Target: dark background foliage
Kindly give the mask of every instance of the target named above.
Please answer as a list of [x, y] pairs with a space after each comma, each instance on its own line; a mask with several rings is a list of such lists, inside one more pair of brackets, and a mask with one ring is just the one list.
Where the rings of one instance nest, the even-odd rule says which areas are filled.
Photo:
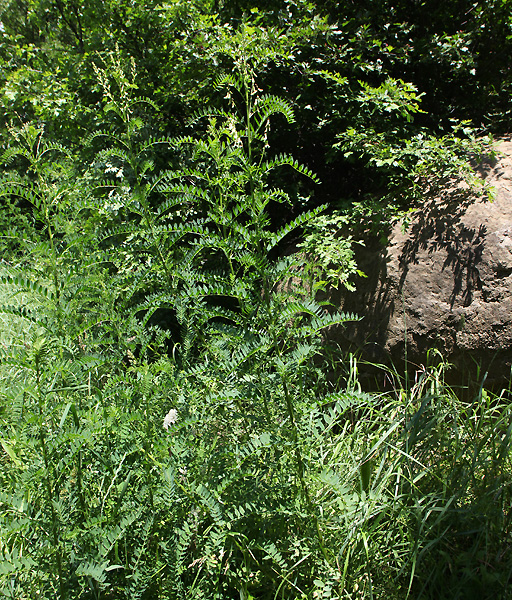
[[[257, 66], [258, 85], [268, 93], [277, 93], [293, 103], [298, 122], [291, 126], [282, 125], [272, 139], [274, 151], [290, 152], [316, 172], [323, 184], [315, 189], [297, 187], [296, 195], [306, 197], [313, 193], [322, 201], [359, 199], [386, 187], [386, 178], [362, 160], [347, 160], [342, 153], [331, 150], [338, 134], [355, 125], [391, 129], [396, 125], [391, 115], [362, 110], [358, 98], [361, 82], [377, 87], [389, 78], [413, 83], [421, 97], [421, 111], [400, 132], [409, 137], [422, 128], [435, 136], [451, 133], [454, 121], [470, 120], [478, 132], [502, 133], [511, 130], [510, 96], [512, 76], [509, 58], [512, 48], [511, 6], [509, 0], [440, 2], [429, 1], [321, 2], [176, 2], [168, 4], [153, 2], [74, 2], [42, 0], [2, 2], [1, 13], [1, 71], [4, 129], [8, 123], [37, 119], [51, 138], [68, 146], [86, 160], [88, 150], [79, 144], [85, 133], [103, 127], [105, 118], [99, 106], [101, 94], [92, 68], [104, 54], [118, 46], [122, 55], [135, 61], [140, 92], [155, 101], [161, 111], [152, 133], [176, 135], [186, 129], [188, 117], [199, 107], [219, 101], [212, 84], [217, 73], [233, 68], [229, 39], [242, 24], [257, 27], [275, 48], [273, 57]], [[320, 75], [326, 70], [347, 80], [342, 84]]]

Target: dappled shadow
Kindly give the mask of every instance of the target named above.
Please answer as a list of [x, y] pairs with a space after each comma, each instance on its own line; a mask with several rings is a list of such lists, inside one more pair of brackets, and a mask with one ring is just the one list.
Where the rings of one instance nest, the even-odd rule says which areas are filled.
[[[388, 242], [384, 247], [377, 238], [365, 239], [366, 246], [358, 249], [358, 267], [368, 275], [368, 279], [357, 279], [355, 292], [332, 293], [329, 298], [335, 306], [364, 317], [361, 321], [347, 325], [334, 332], [334, 341], [343, 352], [350, 352], [360, 358], [359, 373], [370, 363], [382, 362], [385, 366], [379, 376], [379, 386], [388, 368], [402, 374], [408, 371], [409, 381], [413, 381], [433, 356], [442, 357], [453, 365], [450, 371], [451, 383], [472, 395], [485, 378], [486, 387], [497, 390], [509, 385], [512, 365], [512, 320], [510, 311], [512, 282], [512, 136], [497, 153], [498, 159], [490, 156], [475, 167], [485, 185], [473, 187], [446, 181], [443, 189], [427, 190], [418, 208], [412, 214], [407, 228], [396, 225], [389, 231]], [[486, 202], [486, 195], [492, 192], [493, 201]], [[364, 372], [365, 381], [370, 381]]]
[[[422, 207], [415, 211], [408, 229], [401, 233], [399, 229], [389, 230], [389, 238], [395, 242], [384, 246], [378, 237], [365, 240], [365, 246], [356, 249], [358, 267], [368, 276], [356, 282], [356, 291], [349, 294], [346, 290], [332, 291], [329, 298], [332, 303], [347, 312], [353, 312], [363, 317], [360, 322], [346, 324], [328, 336], [338, 340], [344, 351], [353, 353], [368, 363], [394, 364], [402, 370], [405, 361], [412, 374], [417, 367], [416, 361], [423, 362], [423, 354], [437, 343], [426, 330], [404, 329], [405, 312], [409, 318], [421, 318], [419, 314], [409, 312], [413, 310], [408, 299], [404, 301], [402, 294], [411, 266], [424, 261], [425, 255], [431, 255], [439, 271], [450, 270], [450, 276], [439, 283], [446, 286], [441, 294], [451, 306], [468, 306], [473, 302], [475, 292], [481, 289], [479, 268], [484, 250], [487, 231], [483, 224], [473, 229], [465, 223], [463, 218], [469, 206], [477, 200], [474, 190], [454, 187], [444, 193], [425, 197]], [[442, 313], [437, 334], [445, 339], [447, 351], [454, 345], [459, 316]], [[421, 304], [421, 277], [428, 277], [429, 273], [422, 265], [420, 280], [415, 272], [418, 299]], [[361, 376], [375, 377], [374, 369], [367, 363]]]
[[450, 268], [453, 273], [453, 287], [448, 298], [452, 308], [461, 296], [460, 304], [467, 307], [471, 304], [474, 292], [481, 289], [481, 284], [478, 268], [485, 246], [486, 227], [482, 224], [476, 229], [467, 227], [461, 219], [470, 204], [475, 203], [475, 195], [472, 190], [455, 188], [438, 197], [427, 199], [422, 207], [415, 214], [414, 221], [408, 231], [408, 237], [404, 244], [399, 260], [399, 265], [401, 270], [399, 288], [402, 289], [408, 274], [410, 266], [418, 263], [418, 253], [425, 250], [430, 254], [444, 250], [447, 254], [442, 270]]
[[387, 251], [379, 238], [367, 239], [365, 246], [357, 246], [355, 250], [358, 267], [367, 277], [357, 279], [355, 292], [348, 292], [343, 289], [329, 291], [329, 301], [335, 306], [341, 306], [344, 312], [353, 313], [361, 317], [360, 321], [345, 324], [329, 335], [330, 338], [344, 338], [343, 347], [349, 352], [357, 354], [363, 351], [366, 358], [378, 362], [384, 360], [384, 349], [386, 333], [391, 316], [395, 309], [391, 283], [388, 277], [388, 258]]

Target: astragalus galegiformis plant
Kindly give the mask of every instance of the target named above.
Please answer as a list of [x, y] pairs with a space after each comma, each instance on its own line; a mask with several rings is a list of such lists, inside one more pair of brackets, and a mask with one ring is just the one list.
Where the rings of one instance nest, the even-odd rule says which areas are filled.
[[[36, 305], [34, 314], [42, 325], [19, 352], [6, 354], [5, 361], [17, 363], [25, 378], [15, 397], [23, 412], [4, 415], [2, 438], [8, 469], [2, 501], [2, 578], [7, 597], [99, 598], [232, 597], [234, 593], [245, 597], [264, 589], [290, 594], [292, 589], [307, 588], [316, 572], [315, 557], [329, 564], [315, 500], [310, 495], [300, 422], [312, 390], [325, 388], [313, 365], [321, 328], [347, 320], [347, 315], [329, 315], [304, 288], [287, 294], [282, 283], [294, 273], [292, 260], [272, 258], [283, 239], [321, 210], [312, 211], [277, 229], [270, 227], [269, 203], [290, 202], [286, 194], [267, 183], [270, 172], [291, 167], [307, 178], [313, 175], [289, 156], [270, 157], [267, 138], [271, 120], [277, 116], [293, 122], [291, 107], [277, 97], [260, 95], [250, 68], [218, 79], [218, 88], [235, 98], [227, 111], [205, 111], [195, 119], [207, 121], [205, 136], [167, 140], [146, 139], [139, 105], [152, 103], [132, 98], [133, 82], [114, 59], [109, 77], [99, 72], [115, 120], [113, 132], [101, 131], [88, 141], [106, 141], [92, 168], [115, 174], [118, 181], [96, 183], [82, 216], [89, 232], [96, 226], [98, 241], [83, 237], [100, 267], [81, 274], [85, 287], [97, 288], [87, 296], [87, 312], [97, 317], [82, 322], [82, 306], [63, 310], [60, 298], [71, 296], [61, 267], [63, 253], [80, 244], [60, 228], [58, 245], [54, 243], [55, 219], [62, 205], [47, 213], [46, 235], [53, 250], [48, 258], [54, 291]], [[188, 166], [157, 174], [152, 153], [157, 145], [172, 148]], [[301, 548], [309, 567], [295, 570], [293, 585], [287, 573], [294, 560], [283, 555], [297, 530], [306, 537]], [[175, 330], [167, 334], [158, 328], [143, 328], [162, 309], [174, 315]], [[20, 277], [8, 276], [4, 281], [15, 288], [25, 285]], [[44, 199], [44, 190], [34, 182], [34, 194]], [[56, 316], [57, 328], [43, 325]], [[75, 252], [75, 262], [86, 253]]]

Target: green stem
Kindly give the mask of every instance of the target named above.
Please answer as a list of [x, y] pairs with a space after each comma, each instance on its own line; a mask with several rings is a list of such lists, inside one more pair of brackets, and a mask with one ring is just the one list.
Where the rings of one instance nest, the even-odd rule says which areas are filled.
[[81, 474], [82, 462], [82, 455], [80, 449], [77, 456], [77, 488], [80, 506], [84, 521], [86, 517], [86, 510], [82, 486], [82, 478]]
[[[246, 122], [247, 154], [249, 169], [249, 183], [251, 203], [251, 209], [253, 222], [256, 226], [256, 252], [261, 261], [266, 260], [266, 253], [264, 247], [264, 237], [260, 211], [255, 216], [255, 188], [252, 167], [252, 133], [253, 131], [251, 123], [252, 111], [251, 94], [249, 89], [251, 74], [246, 72], [244, 75], [245, 82], [244, 87], [245, 92]], [[270, 296], [268, 274], [265, 268], [261, 268], [261, 278], [265, 304], [269, 306]], [[262, 155], [260, 162], [264, 156]]]
[[50, 510], [52, 522], [52, 533], [54, 545], [56, 552], [56, 558], [60, 595], [61, 600], [65, 600], [67, 597], [64, 581], [58, 531], [58, 522], [53, 503], [53, 496], [52, 487], [50, 479], [50, 468], [43, 427], [44, 415], [42, 393], [41, 374], [39, 361], [36, 357], [36, 372], [37, 394], [40, 420], [39, 429], [39, 434], [46, 474], [45, 481], [48, 498], [48, 505]]
[[149, 418], [150, 412], [149, 395], [144, 393], [145, 405], [145, 409], [146, 427], [145, 446], [146, 446], [144, 454], [145, 454], [145, 463], [146, 479], [148, 487], [149, 493], [149, 502], [151, 510], [153, 510], [154, 504], [154, 500], [151, 476], [151, 469], [152, 465], [150, 465], [149, 461], [146, 457], [151, 456], [150, 447], [150, 440], [153, 439], [152, 436], [150, 417]]
[[305, 470], [304, 463], [298, 442], [299, 440], [292, 400], [284, 373], [281, 377], [288, 415], [290, 419], [292, 438], [297, 466], [297, 472], [302, 492], [303, 497], [306, 502], [310, 513], [314, 520], [318, 543], [321, 551], [327, 563], [330, 562], [324, 542], [314, 504], [308, 490], [305, 479]]

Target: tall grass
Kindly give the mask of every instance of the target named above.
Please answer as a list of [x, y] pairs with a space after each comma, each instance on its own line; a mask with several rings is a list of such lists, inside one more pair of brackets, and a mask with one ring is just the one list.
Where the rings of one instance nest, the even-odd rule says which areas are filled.
[[[12, 324], [1, 332], [15, 352], [17, 367], [4, 363], [1, 372], [2, 403], [1, 594], [7, 598], [253, 598], [509, 598], [512, 571], [511, 540], [511, 409], [505, 394], [496, 397], [482, 389], [472, 403], [462, 402], [443, 382], [443, 365], [427, 370], [408, 391], [398, 386], [389, 394], [366, 394], [359, 390], [355, 374], [349, 388], [320, 395], [322, 371], [304, 389], [299, 379], [293, 386], [296, 439], [288, 437], [289, 414], [277, 408], [283, 399], [275, 373], [259, 374], [259, 381], [228, 382], [221, 374], [219, 364], [183, 376], [167, 357], [150, 364], [134, 361], [122, 372], [101, 374], [107, 381], [101, 388], [93, 369], [59, 362], [60, 348], [31, 335], [20, 323]], [[253, 406], [263, 394], [270, 409], [267, 417]], [[174, 422], [163, 428], [164, 416], [174, 406]], [[296, 475], [297, 448], [300, 452], [302, 482]]]

